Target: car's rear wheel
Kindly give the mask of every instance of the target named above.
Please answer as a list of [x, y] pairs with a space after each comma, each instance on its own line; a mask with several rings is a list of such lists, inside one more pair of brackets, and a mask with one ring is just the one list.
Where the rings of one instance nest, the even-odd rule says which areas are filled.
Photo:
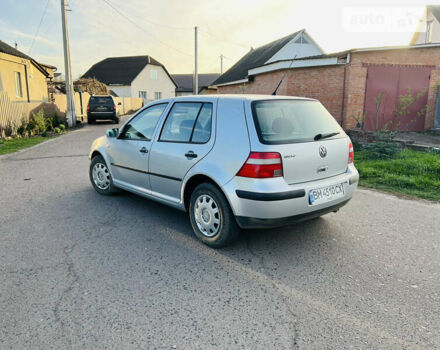
[[217, 248], [225, 246], [236, 240], [239, 234], [239, 229], [231, 209], [223, 193], [215, 186], [209, 183], [202, 183], [195, 188], [190, 198], [189, 213], [191, 224], [195, 234], [201, 241], [210, 246]]
[[119, 191], [117, 189], [113, 184], [112, 178], [109, 170], [105, 161], [102, 156], [98, 155], [92, 159], [90, 165], [89, 174], [90, 180], [95, 190], [99, 193], [103, 195], [111, 195]]
[[116, 117], [118, 118], [113, 119], [113, 120], [115, 124], [119, 124], [120, 120], [120, 118]]

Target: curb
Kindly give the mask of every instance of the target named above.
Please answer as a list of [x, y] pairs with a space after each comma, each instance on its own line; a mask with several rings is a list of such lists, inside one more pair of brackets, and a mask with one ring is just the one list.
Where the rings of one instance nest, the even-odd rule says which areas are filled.
[[63, 134], [57, 136], [51, 139], [46, 140], [39, 143], [30, 147], [25, 148], [11, 153], [3, 154], [5, 155], [0, 155], [0, 161], [3, 160], [7, 159], [15, 155], [18, 155], [27, 151], [40, 147], [41, 145], [49, 143], [59, 139], [60, 138], [83, 129], [83, 127], [74, 130], [70, 130]]

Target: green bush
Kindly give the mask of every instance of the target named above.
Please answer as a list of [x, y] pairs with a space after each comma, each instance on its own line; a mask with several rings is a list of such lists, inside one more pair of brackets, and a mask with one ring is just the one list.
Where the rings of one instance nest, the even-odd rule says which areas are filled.
[[43, 131], [45, 132], [41, 133], [42, 138], [43, 137], [47, 137], [48, 135], [47, 131]]
[[66, 127], [64, 124], [60, 124], [59, 127], [61, 130], [61, 131], [65, 131]]
[[369, 144], [363, 146], [362, 149], [366, 151], [367, 156], [372, 159], [387, 159], [391, 158], [398, 153], [401, 149], [400, 143], [393, 141], [394, 133], [382, 131], [383, 132], [377, 132], [374, 134], [376, 141]]
[[61, 122], [57, 114], [55, 112], [54, 114], [51, 119], [52, 119], [52, 123], [53, 127], [59, 127], [61, 123]]
[[351, 141], [352, 141], [352, 144], [355, 152], [362, 150], [365, 147], [364, 144], [353, 138]]
[[20, 126], [17, 129], [17, 134], [21, 136], [24, 136], [26, 132], [27, 128], [27, 123], [25, 119], [22, 119]]
[[62, 130], [58, 127], [56, 127], [52, 130], [57, 134], [59, 134], [61, 131]]
[[33, 113], [28, 125], [28, 130], [31, 134], [35, 134], [38, 135], [42, 134], [47, 131], [46, 121], [44, 113], [42, 109], [37, 112], [38, 113]]
[[54, 127], [53, 124], [53, 122], [51, 118], [47, 118], [46, 121], [46, 130], [48, 131], [52, 131]]

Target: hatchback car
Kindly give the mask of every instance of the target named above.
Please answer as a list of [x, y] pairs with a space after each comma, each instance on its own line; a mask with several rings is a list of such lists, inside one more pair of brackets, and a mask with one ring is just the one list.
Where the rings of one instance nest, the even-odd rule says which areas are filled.
[[[119, 115], [117, 106], [112, 96], [108, 95], [92, 95], [89, 100], [87, 107], [87, 118], [89, 124], [93, 123], [97, 120], [111, 120], [117, 124], [120, 122]], [[119, 102], [118, 105], [122, 105]]]
[[95, 140], [90, 151], [90, 179], [97, 192], [106, 195], [113, 194], [120, 188], [188, 212], [191, 224], [195, 234], [201, 241], [212, 247], [221, 247], [236, 239], [241, 228], [269, 228], [317, 217], [330, 212], [335, 212], [350, 200], [357, 186], [359, 175], [353, 163], [353, 147], [348, 136], [319, 101], [304, 98], [256, 95], [218, 95], [214, 96], [189, 96], [156, 101], [146, 106], [134, 115], [119, 129], [108, 130], [106, 135]]

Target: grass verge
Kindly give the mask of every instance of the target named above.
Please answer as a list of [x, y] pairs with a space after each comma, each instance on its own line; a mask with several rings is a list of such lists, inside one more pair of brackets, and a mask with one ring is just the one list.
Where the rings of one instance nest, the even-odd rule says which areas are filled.
[[371, 153], [365, 150], [361, 151], [355, 153], [355, 164], [360, 174], [360, 185], [400, 194], [436, 201], [440, 201], [440, 154], [432, 152], [424, 153], [406, 149], [395, 154], [392, 158], [386, 159], [375, 159]]
[[51, 139], [57, 136], [48, 136], [46, 137], [38, 136], [35, 137], [23, 138], [16, 138], [9, 140], [0, 140], [0, 155], [16, 152], [16, 151], [30, 147], [38, 144], [42, 142]]

